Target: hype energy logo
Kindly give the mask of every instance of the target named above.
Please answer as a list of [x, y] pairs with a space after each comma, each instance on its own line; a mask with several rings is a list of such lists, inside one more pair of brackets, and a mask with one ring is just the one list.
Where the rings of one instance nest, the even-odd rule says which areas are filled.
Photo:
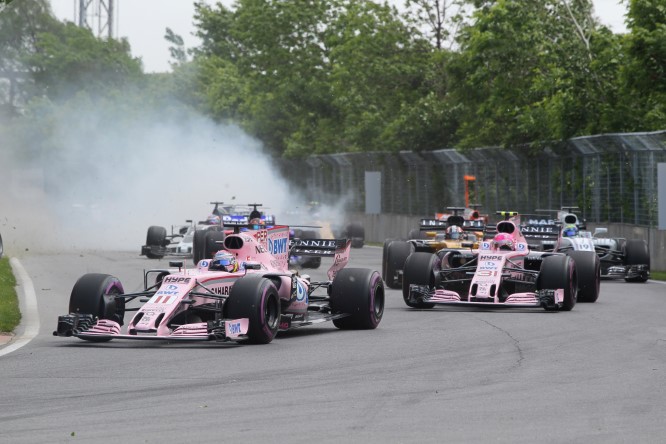
[[268, 238], [268, 247], [269, 253], [273, 255], [286, 254], [288, 245], [288, 240], [285, 236], [285, 238], [272, 239]]

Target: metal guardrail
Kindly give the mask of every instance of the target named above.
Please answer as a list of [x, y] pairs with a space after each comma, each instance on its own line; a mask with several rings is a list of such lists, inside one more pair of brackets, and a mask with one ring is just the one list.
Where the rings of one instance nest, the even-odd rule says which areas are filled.
[[346, 198], [349, 212], [363, 212], [365, 207], [365, 171], [380, 171], [382, 179], [381, 213], [412, 215], [428, 215], [452, 206], [465, 206], [465, 175], [476, 177], [469, 190], [469, 202], [480, 204], [485, 213], [508, 209], [523, 212], [532, 212], [537, 208], [557, 208], [574, 205], [579, 207], [583, 217], [591, 222], [611, 222], [653, 227], [657, 222], [657, 163], [666, 161], [666, 131], [649, 133], [611, 134], [575, 138], [559, 144], [545, 145], [541, 148], [523, 147], [509, 150], [496, 147], [467, 150], [443, 149], [429, 152], [369, 153], [351, 153], [312, 156], [304, 160], [289, 160], [283, 171], [296, 185], [309, 192], [311, 199], [331, 203]]

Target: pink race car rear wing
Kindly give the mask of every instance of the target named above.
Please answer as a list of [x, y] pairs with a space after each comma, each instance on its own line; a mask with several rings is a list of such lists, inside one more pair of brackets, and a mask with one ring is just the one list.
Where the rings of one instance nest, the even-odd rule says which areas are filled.
[[347, 239], [294, 239], [291, 244], [290, 249], [290, 255], [299, 256], [312, 256], [335, 257], [334, 262], [327, 274], [329, 279], [333, 280], [336, 274], [347, 265], [349, 259], [351, 244], [351, 240]]

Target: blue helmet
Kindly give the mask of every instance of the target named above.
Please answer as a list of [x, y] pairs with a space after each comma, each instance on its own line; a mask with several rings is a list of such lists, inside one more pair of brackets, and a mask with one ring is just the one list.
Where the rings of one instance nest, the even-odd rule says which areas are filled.
[[565, 226], [562, 232], [562, 236], [565, 237], [573, 237], [577, 235], [578, 233], [578, 228], [574, 225], [569, 225]]
[[238, 263], [234, 255], [227, 251], [218, 251], [215, 255], [208, 269], [225, 271], [230, 272], [234, 272], [238, 271], [239, 267]]

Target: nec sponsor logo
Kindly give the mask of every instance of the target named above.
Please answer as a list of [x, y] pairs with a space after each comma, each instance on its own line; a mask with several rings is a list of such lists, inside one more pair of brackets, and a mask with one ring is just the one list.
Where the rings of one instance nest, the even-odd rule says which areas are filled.
[[280, 238], [273, 240], [268, 238], [268, 248], [269, 252], [273, 255], [279, 254], [287, 252], [288, 238]]
[[192, 278], [186, 277], [185, 277], [168, 276], [164, 278], [164, 282], [169, 283], [169, 282], [177, 284], [185, 283], [189, 283], [191, 279]]
[[499, 255], [483, 255], [479, 257], [480, 262], [481, 261], [498, 261], [502, 260], [503, 257]]

